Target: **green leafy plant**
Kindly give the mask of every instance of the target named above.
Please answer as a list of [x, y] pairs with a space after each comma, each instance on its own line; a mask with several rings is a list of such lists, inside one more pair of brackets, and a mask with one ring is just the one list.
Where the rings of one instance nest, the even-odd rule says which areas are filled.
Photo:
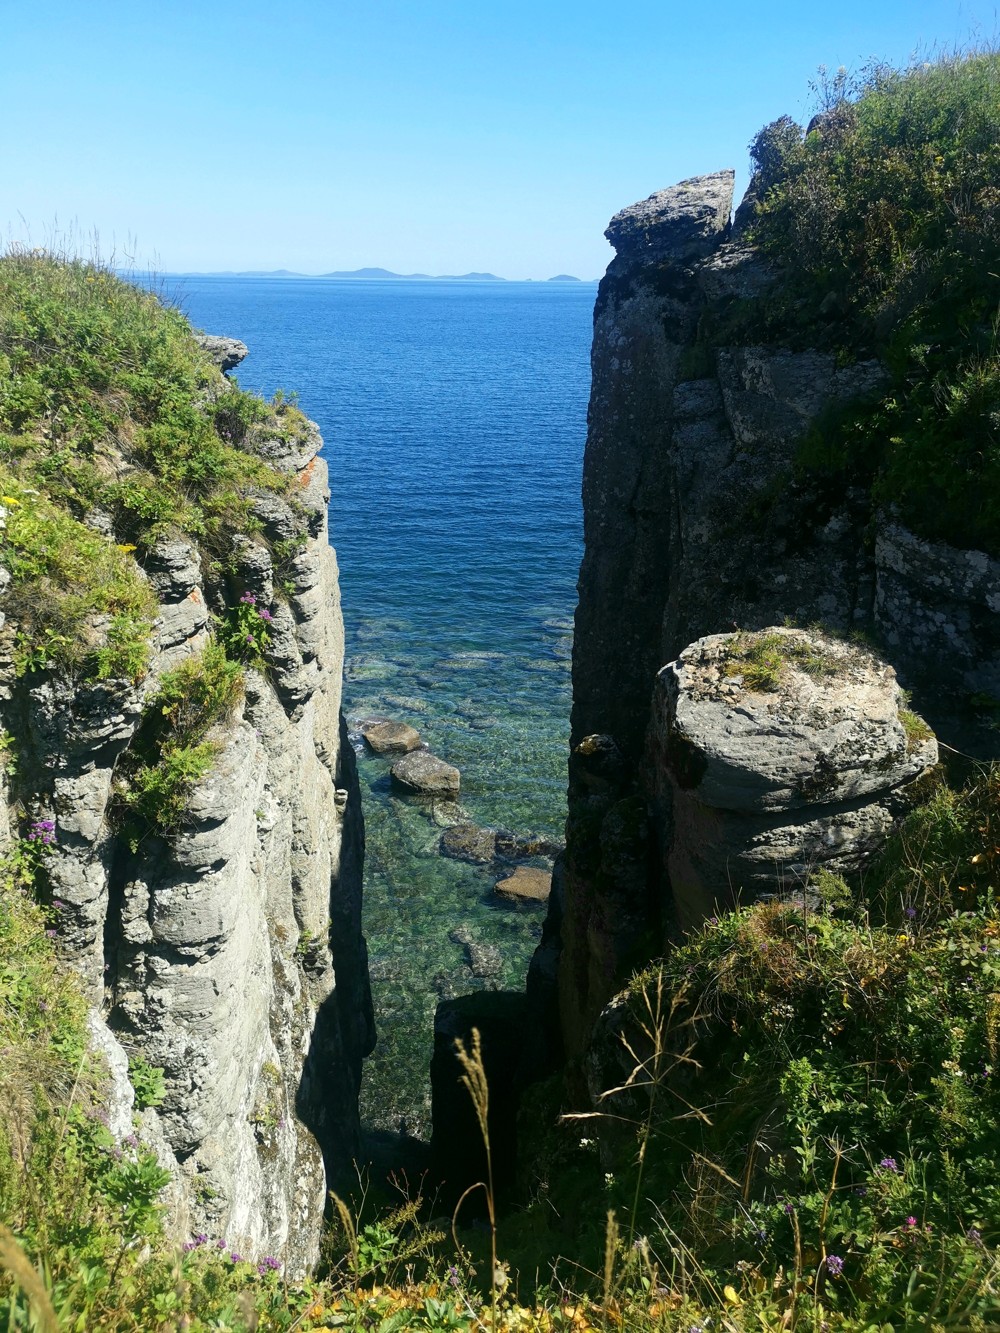
[[194, 655], [161, 676], [158, 689], [147, 705], [142, 722], [117, 774], [117, 795], [120, 810], [134, 822], [133, 839], [146, 831], [169, 832], [182, 822], [191, 788], [207, 774], [218, 752], [218, 743], [208, 733], [233, 712], [242, 698], [244, 679], [241, 665], [231, 660], [220, 643], [211, 640], [200, 654]]
[[166, 1088], [163, 1068], [148, 1063], [142, 1055], [134, 1054], [129, 1056], [129, 1078], [135, 1094], [135, 1104], [137, 1111], [161, 1105], [166, 1097]]
[[785, 116], [760, 132], [753, 141], [755, 213], [749, 232], [754, 243], [777, 264], [782, 279], [768, 304], [766, 336], [776, 341], [832, 347], [848, 361], [867, 355], [882, 358], [888, 382], [873, 398], [825, 423], [800, 454], [799, 467], [844, 473], [871, 486], [877, 502], [895, 506], [908, 524], [925, 536], [1000, 553], [996, 516], [1000, 499], [1000, 368], [996, 316], [1000, 279], [1000, 153], [995, 128], [1000, 111], [1000, 54], [987, 49], [916, 64], [900, 71], [878, 63], [853, 80], [842, 73], [820, 84], [821, 112], [807, 134]]

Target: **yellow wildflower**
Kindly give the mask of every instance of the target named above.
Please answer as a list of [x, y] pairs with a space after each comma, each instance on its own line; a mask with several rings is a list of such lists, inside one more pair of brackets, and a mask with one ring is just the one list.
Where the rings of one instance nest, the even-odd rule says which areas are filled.
[[1, 495], [0, 499], [3, 503], [16, 506], [20, 504], [20, 502], [17, 498], [6, 495]]

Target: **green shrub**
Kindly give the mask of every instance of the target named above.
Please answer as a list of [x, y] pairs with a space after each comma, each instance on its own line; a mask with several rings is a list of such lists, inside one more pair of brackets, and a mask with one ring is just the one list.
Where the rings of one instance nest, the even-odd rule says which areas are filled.
[[[1000, 55], [987, 51], [897, 70], [875, 65], [851, 86], [842, 76], [826, 89], [825, 110], [816, 127], [806, 135], [786, 117], [765, 128], [752, 142], [757, 206], [750, 236], [778, 264], [785, 280], [771, 302], [772, 336], [781, 337], [782, 316], [798, 322], [796, 338], [842, 349], [846, 356], [877, 355], [890, 372], [890, 384], [880, 398], [828, 432], [827, 464], [869, 478], [878, 502], [897, 505], [906, 521], [923, 535], [1000, 554], [1000, 435], [1000, 356], [996, 336], [1000, 275]], [[815, 441], [802, 457], [806, 467], [815, 461]]]
[[[258, 443], [301, 436], [307, 429], [306, 417], [282, 395], [272, 405], [224, 380], [199, 346], [184, 316], [95, 263], [15, 250], [0, 259], [0, 490], [10, 498], [0, 557], [14, 579], [7, 595], [19, 633], [17, 660], [20, 671], [52, 667], [88, 678], [142, 677], [155, 601], [130, 553], [142, 555], [159, 537], [180, 532], [194, 539], [211, 558], [227, 557], [232, 533], [257, 530], [250, 500], [260, 490], [285, 492], [290, 483], [257, 455]], [[99, 510], [99, 522], [92, 527], [84, 520]]]
[[186, 658], [178, 667], [163, 673], [130, 748], [119, 767], [117, 790], [119, 807], [132, 825], [133, 841], [149, 830], [165, 833], [175, 829], [183, 819], [191, 789], [210, 770], [220, 746], [209, 734], [211, 728], [231, 714], [242, 698], [244, 679], [242, 665], [229, 659], [221, 642], [209, 641], [201, 653]]

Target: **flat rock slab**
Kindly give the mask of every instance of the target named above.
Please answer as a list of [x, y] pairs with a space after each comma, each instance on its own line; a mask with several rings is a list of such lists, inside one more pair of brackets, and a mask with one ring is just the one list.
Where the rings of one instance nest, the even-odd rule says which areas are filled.
[[408, 753], [418, 749], [421, 743], [420, 733], [413, 727], [403, 722], [384, 719], [367, 719], [360, 724], [360, 731], [368, 745], [376, 754]]
[[496, 895], [503, 900], [515, 902], [543, 902], [548, 899], [551, 889], [552, 876], [551, 871], [533, 867], [518, 867], [511, 875], [498, 881], [493, 888]]
[[431, 796], [457, 796], [460, 790], [460, 771], [427, 751], [418, 750], [407, 754], [393, 764], [390, 771], [392, 780], [398, 787], [412, 794]]

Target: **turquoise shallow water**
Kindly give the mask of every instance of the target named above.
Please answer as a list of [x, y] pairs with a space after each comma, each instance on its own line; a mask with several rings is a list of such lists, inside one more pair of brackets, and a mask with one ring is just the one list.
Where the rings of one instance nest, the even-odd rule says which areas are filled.
[[[435, 752], [462, 770], [461, 810], [473, 822], [560, 837], [564, 818], [572, 616], [581, 546], [580, 479], [588, 387], [593, 286], [544, 284], [393, 284], [222, 278], [169, 279], [166, 286], [198, 326], [244, 339], [252, 353], [236, 374], [248, 389], [297, 391], [302, 408], [321, 425], [331, 470], [331, 535], [338, 552], [348, 645], [344, 703], [350, 721], [375, 712], [413, 723]], [[433, 1010], [440, 996], [488, 985], [520, 986], [540, 928], [542, 909], [497, 907], [488, 871], [440, 856], [440, 823], [458, 815], [403, 801], [389, 790], [387, 761], [370, 756], [357, 738], [367, 831], [365, 926], [370, 952], [380, 1043], [366, 1070], [362, 1111], [368, 1127], [426, 1135]], [[473, 976], [455, 929], [500, 952], [490, 977]]]

